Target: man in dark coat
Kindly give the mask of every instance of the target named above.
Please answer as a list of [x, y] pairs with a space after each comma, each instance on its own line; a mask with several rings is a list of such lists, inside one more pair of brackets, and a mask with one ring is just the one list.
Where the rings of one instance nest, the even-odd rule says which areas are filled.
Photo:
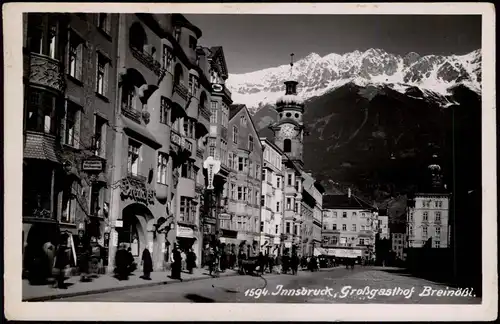
[[152, 260], [150, 252], [148, 248], [145, 248], [143, 251], [141, 260], [141, 264], [143, 267], [143, 274], [142, 279], [149, 280], [151, 280], [150, 275], [153, 270], [153, 267]]
[[298, 269], [299, 264], [300, 260], [297, 254], [295, 253], [293, 253], [291, 259], [291, 267], [292, 273], [293, 275], [297, 275]]
[[173, 260], [171, 274], [172, 279], [178, 279], [182, 281], [181, 275], [182, 259], [180, 251], [177, 245], [175, 245], [172, 253], [173, 255]]
[[193, 272], [193, 268], [197, 267], [196, 266], [196, 255], [192, 249], [189, 249], [189, 250], [186, 256], [186, 263], [187, 269], [191, 275]]
[[115, 272], [119, 280], [127, 280], [129, 275], [129, 255], [125, 248], [126, 247], [122, 244], [121, 244], [118, 249], [116, 253], [115, 260]]

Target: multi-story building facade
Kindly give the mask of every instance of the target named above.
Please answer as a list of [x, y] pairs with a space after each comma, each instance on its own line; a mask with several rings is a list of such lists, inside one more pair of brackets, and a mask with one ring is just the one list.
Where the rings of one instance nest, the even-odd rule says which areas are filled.
[[230, 220], [221, 222], [221, 228], [232, 229], [237, 231], [237, 236], [235, 241], [248, 255], [253, 256], [259, 252], [262, 192], [261, 172], [262, 164], [262, 147], [255, 126], [245, 105], [230, 105], [229, 126], [228, 163], [231, 170], [227, 186], [228, 194], [228, 204], [227, 208], [228, 212], [231, 216]]
[[[227, 210], [228, 177], [230, 172], [229, 163], [228, 139], [229, 108], [232, 103], [231, 93], [227, 88], [225, 84], [228, 77], [228, 71], [223, 50], [220, 46], [208, 48], [200, 48], [199, 51], [203, 53], [208, 58], [210, 81], [212, 85], [210, 108], [210, 126], [207, 147], [205, 154], [205, 158], [211, 156], [220, 161], [221, 163], [220, 171], [216, 174], [214, 179], [215, 195], [212, 202], [217, 208], [212, 208], [211, 213], [202, 219], [204, 223], [204, 245], [205, 247], [213, 241], [216, 233], [216, 228], [220, 228], [218, 236], [222, 243], [230, 247], [226, 250], [232, 250], [236, 252], [236, 243], [237, 233], [236, 229], [231, 227], [231, 216]], [[216, 226], [216, 213], [218, 216], [220, 227]]]
[[119, 184], [113, 188], [111, 199], [112, 242], [109, 253], [109, 260], [113, 260], [117, 244], [124, 243], [131, 247], [134, 257], [139, 258], [146, 246], [151, 251], [155, 270], [163, 269], [174, 243], [184, 250], [192, 248], [196, 254], [200, 254], [202, 237], [199, 227], [200, 192], [196, 188], [205, 185], [202, 169], [203, 155], [197, 152], [202, 151], [209, 131], [210, 113], [208, 107], [211, 91], [207, 58], [197, 52], [197, 42], [202, 32], [179, 14], [122, 14], [119, 20], [118, 50], [120, 55], [116, 64], [119, 68], [116, 96], [117, 106], [116, 110], [113, 183]]
[[113, 14], [82, 13], [76, 14], [30, 13], [23, 16], [24, 88], [24, 145], [23, 168], [23, 253], [26, 249], [25, 260], [29, 260], [47, 241], [57, 245], [62, 232], [74, 238], [75, 246], [91, 239], [106, 248], [109, 242], [105, 236], [108, 220], [111, 180], [111, 172], [113, 168], [114, 112], [116, 77], [116, 65], [110, 63], [116, 61], [117, 25], [118, 16]]
[[406, 234], [404, 233], [393, 233], [391, 234], [392, 244], [392, 251], [395, 252], [397, 258], [404, 261], [405, 259], [404, 249], [406, 246]]
[[389, 217], [387, 216], [379, 215], [378, 218], [378, 225], [377, 227], [380, 239], [389, 239], [390, 235], [389, 228]]
[[283, 153], [273, 142], [265, 138], [260, 138], [263, 149], [262, 182], [261, 220], [260, 225], [260, 231], [261, 251], [265, 254], [269, 254], [276, 255], [281, 244], [282, 224], [284, 207], [283, 204], [283, 186], [282, 159]]
[[374, 251], [376, 224], [378, 220], [374, 219], [374, 214], [371, 207], [350, 194], [350, 189], [348, 195], [325, 195], [323, 198], [323, 228], [322, 233], [323, 239], [322, 246], [326, 251], [328, 255], [344, 258], [352, 258], [361, 257], [366, 258], [371, 257]]
[[285, 94], [276, 101], [276, 109], [278, 113], [278, 121], [271, 127], [275, 134], [275, 145], [283, 152], [284, 198], [283, 233], [282, 241], [284, 249], [290, 249], [293, 251], [300, 252], [302, 241], [302, 231], [301, 227], [304, 221], [301, 212], [302, 190], [303, 150], [304, 125], [302, 119], [304, 111], [304, 102], [297, 94], [297, 88], [298, 82], [294, 80], [285, 81]]
[[301, 202], [303, 222], [302, 231], [302, 255], [312, 256], [314, 253], [315, 247], [321, 247], [321, 236], [322, 214], [323, 211], [322, 204], [324, 189], [314, 178], [311, 173], [302, 172], [303, 183], [302, 202]]
[[413, 248], [423, 247], [426, 242], [432, 238], [432, 248], [447, 248], [449, 245], [449, 226], [448, 222], [449, 200], [449, 195], [445, 193], [416, 193], [414, 199], [414, 206], [408, 207], [407, 216], [407, 225], [408, 247]]

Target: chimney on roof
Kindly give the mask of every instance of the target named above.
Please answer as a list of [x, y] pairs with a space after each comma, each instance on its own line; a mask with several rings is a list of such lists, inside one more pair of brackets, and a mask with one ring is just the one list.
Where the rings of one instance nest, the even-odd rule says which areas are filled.
[[352, 189], [348, 188], [348, 194], [347, 192], [348, 198], [351, 198], [351, 190]]

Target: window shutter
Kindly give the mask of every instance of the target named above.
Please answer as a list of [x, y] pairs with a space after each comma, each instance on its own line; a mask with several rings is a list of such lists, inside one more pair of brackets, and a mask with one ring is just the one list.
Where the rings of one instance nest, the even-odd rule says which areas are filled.
[[75, 122], [73, 134], [74, 140], [74, 146], [75, 148], [79, 148], [80, 146], [80, 139], [79, 132], [80, 134], [81, 116], [81, 110], [78, 110], [75, 115]]
[[82, 43], [78, 46], [77, 50], [77, 54], [76, 71], [76, 77], [78, 80], [82, 80], [83, 64], [84, 44]]
[[103, 89], [103, 95], [107, 97], [108, 95], [108, 81], [109, 71], [110, 63], [108, 62], [107, 61], [104, 67], [105, 71], [104, 72], [104, 77], [103, 84], [104, 82]]
[[68, 102], [69, 101], [65, 100], [64, 105], [65, 112], [64, 116], [61, 121], [61, 141], [63, 144], [67, 144], [66, 141], [66, 137], [65, 132], [66, 128], [67, 110]]

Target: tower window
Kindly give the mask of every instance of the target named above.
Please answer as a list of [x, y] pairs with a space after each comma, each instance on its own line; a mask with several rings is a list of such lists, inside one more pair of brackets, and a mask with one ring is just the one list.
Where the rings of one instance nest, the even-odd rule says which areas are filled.
[[289, 117], [287, 118], [291, 117], [291, 113], [286, 113], [286, 117]]
[[295, 118], [299, 118], [300, 115], [297, 113], [295, 113]]
[[285, 153], [291, 152], [291, 140], [289, 139], [285, 139], [284, 142], [284, 149], [283, 149]]

